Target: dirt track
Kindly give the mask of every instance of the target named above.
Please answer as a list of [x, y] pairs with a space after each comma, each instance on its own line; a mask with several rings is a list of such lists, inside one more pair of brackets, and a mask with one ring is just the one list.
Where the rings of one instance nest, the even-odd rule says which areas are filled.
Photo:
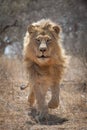
[[[25, 84], [25, 75], [21, 75], [24, 73], [19, 71], [24, 69], [20, 67], [21, 63], [16, 61], [15, 61], [12, 62], [4, 60], [3, 62], [1, 58], [0, 63], [0, 130], [50, 130], [87, 130], [87, 96], [86, 92], [81, 91], [75, 88], [81, 83], [67, 82], [63, 82], [62, 86], [61, 84], [60, 103], [59, 108], [58, 108], [54, 110], [49, 110], [50, 116], [51, 117], [47, 120], [43, 121], [37, 123], [33, 117], [35, 116], [35, 113], [36, 111], [34, 107], [31, 111], [31, 109], [27, 101], [28, 91], [29, 87], [25, 90], [21, 91], [20, 89], [20, 85], [23, 81]], [[48, 100], [50, 96], [50, 92], [48, 92], [47, 99]]]

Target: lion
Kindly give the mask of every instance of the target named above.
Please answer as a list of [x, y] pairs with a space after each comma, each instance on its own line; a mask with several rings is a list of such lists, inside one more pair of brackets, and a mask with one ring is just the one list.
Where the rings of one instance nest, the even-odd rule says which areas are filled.
[[[28, 97], [28, 101], [29, 101], [31, 107], [32, 107], [36, 99], [37, 105], [37, 110], [39, 111], [38, 118], [38, 119], [42, 119], [47, 117], [48, 113], [48, 108], [53, 109], [57, 108], [59, 104], [59, 93], [60, 89], [59, 86], [63, 76], [66, 64], [66, 58], [64, 54], [63, 48], [61, 45], [61, 35], [60, 35], [62, 30], [60, 26], [48, 19], [43, 19], [39, 21], [28, 26], [28, 28], [26, 34], [24, 38], [24, 62], [26, 66], [27, 72], [29, 75], [29, 82], [31, 83], [30, 88], [30, 93]], [[51, 99], [48, 104], [46, 103], [45, 98], [45, 97], [49, 87], [50, 88], [52, 95]]]

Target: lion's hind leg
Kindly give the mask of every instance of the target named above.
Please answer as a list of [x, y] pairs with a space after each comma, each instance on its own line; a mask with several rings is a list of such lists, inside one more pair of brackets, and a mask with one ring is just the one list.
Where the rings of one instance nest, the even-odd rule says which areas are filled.
[[28, 101], [31, 108], [32, 107], [35, 101], [35, 95], [33, 90], [32, 89], [31, 87], [30, 92], [28, 97]]

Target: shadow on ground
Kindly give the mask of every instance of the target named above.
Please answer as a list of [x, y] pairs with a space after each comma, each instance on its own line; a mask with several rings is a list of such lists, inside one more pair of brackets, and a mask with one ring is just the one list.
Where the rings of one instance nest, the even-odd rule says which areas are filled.
[[[31, 116], [32, 120], [36, 121], [34, 122], [42, 125], [58, 125], [59, 124], [60, 125], [66, 122], [67, 121], [69, 120], [66, 118], [59, 117], [55, 115], [50, 114], [49, 113], [48, 118], [40, 120], [39, 121], [35, 120], [35, 116], [37, 115], [36, 109], [31, 109], [31, 112], [27, 114], [30, 116]], [[33, 123], [29, 121], [30, 122], [27, 121], [26, 123], [30, 125], [31, 124]]]

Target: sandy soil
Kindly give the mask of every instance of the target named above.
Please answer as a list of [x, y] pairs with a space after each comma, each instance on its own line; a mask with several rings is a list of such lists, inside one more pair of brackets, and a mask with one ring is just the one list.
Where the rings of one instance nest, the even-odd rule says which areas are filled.
[[[27, 99], [29, 88], [28, 88], [25, 90], [20, 90], [20, 86], [23, 82], [24, 84], [27, 82], [23, 67], [22, 66], [20, 61], [14, 60], [12, 61], [0, 58], [0, 130], [50, 130], [87, 130], [87, 96], [86, 91], [83, 91], [79, 90], [77, 86], [80, 85], [81, 87], [81, 83], [71, 82], [63, 82], [61, 86], [60, 95], [60, 104], [58, 108], [54, 110], [49, 110], [50, 119], [49, 117], [49, 119], [38, 122], [35, 121], [34, 117], [36, 113], [36, 111], [35, 106], [32, 110], [29, 106]], [[47, 95], [47, 100], [49, 100], [50, 96], [50, 90]], [[86, 85], [85, 83], [84, 86]]]

